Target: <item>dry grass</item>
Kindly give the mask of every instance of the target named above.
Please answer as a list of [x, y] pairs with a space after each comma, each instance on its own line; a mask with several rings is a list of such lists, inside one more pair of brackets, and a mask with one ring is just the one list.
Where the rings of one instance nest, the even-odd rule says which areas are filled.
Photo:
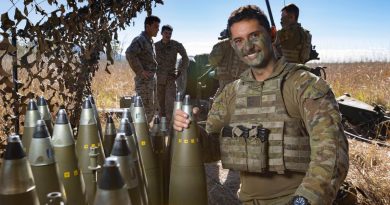
[[[339, 96], [345, 93], [349, 93], [352, 97], [370, 104], [374, 103], [383, 105], [390, 109], [390, 63], [373, 62], [371, 63], [357, 63], [335, 64], [337, 63], [329, 64], [322, 64], [328, 68], [326, 70], [327, 74], [327, 81], [331, 84], [336, 96]], [[317, 66], [313, 64], [309, 66]]]
[[362, 191], [358, 193], [359, 204], [370, 205], [390, 205], [390, 199], [390, 149], [377, 146], [352, 140], [350, 140], [349, 143], [350, 167], [347, 180], [351, 181], [353, 185], [357, 187]]
[[[364, 143], [352, 140], [350, 140], [350, 169], [347, 179], [360, 189], [365, 194], [358, 193], [359, 204], [377, 204], [390, 205], [390, 149]], [[375, 63], [325, 64], [327, 73], [327, 80], [331, 84], [336, 95], [337, 96], [347, 92], [356, 98], [371, 104], [376, 103], [384, 105], [390, 110], [390, 63]], [[133, 73], [126, 62], [119, 62], [110, 68], [111, 74], [106, 73], [103, 68], [97, 72], [93, 81], [92, 87], [98, 108], [104, 108], [119, 107], [119, 96], [132, 95], [134, 91]], [[4, 115], [4, 111], [0, 108], [0, 115]], [[5, 138], [4, 133], [0, 133], [0, 137]], [[102, 123], [104, 126], [104, 119], [102, 113]], [[54, 114], [58, 110], [53, 110]]]
[[119, 100], [121, 96], [132, 95], [134, 94], [134, 82], [133, 80], [134, 76], [134, 72], [130, 68], [127, 62], [121, 61], [122, 62], [117, 62], [109, 68], [111, 74], [108, 74], [104, 69], [100, 69], [96, 74], [93, 80], [92, 85], [93, 94], [96, 100], [97, 107], [102, 108], [112, 108], [119, 107]]

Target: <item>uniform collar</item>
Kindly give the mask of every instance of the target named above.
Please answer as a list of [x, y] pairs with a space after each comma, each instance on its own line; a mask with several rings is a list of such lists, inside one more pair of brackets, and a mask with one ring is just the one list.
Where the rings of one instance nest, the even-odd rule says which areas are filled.
[[141, 35], [145, 37], [145, 40], [146, 38], [149, 42], [153, 43], [153, 39], [147, 35], [145, 31], [142, 31]]
[[166, 43], [164, 43], [162, 39], [159, 41], [162, 45], [170, 45], [172, 43], [172, 39], [170, 40]]
[[299, 23], [294, 23], [290, 25], [285, 27], [285, 29], [290, 29], [297, 28], [301, 27], [301, 24]]
[[[285, 66], [287, 62], [286, 63], [285, 57], [282, 57], [278, 59], [274, 66], [274, 70], [270, 76], [270, 77], [266, 79], [266, 80], [279, 76], [284, 70]], [[247, 69], [240, 75], [240, 79], [246, 82], [257, 82], [252, 73], [251, 69]]]

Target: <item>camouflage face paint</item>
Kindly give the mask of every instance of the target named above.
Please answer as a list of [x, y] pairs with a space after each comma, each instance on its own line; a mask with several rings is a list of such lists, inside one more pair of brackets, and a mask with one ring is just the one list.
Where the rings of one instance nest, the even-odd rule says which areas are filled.
[[260, 31], [257, 31], [250, 34], [248, 39], [247, 40], [243, 40], [233, 41], [232, 46], [237, 54], [242, 60], [244, 62], [248, 65], [252, 67], [262, 67], [262, 65], [265, 65], [265, 59], [266, 59], [270, 49], [268, 45], [270, 44], [265, 34]]

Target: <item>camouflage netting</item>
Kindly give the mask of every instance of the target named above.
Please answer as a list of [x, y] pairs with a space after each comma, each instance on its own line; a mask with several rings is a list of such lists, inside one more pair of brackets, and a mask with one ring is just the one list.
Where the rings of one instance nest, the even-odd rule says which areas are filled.
[[[125, 1], [105, 0], [101, 1], [75, 0], [60, 1], [54, 0], [42, 1], [24, 0], [23, 8], [18, 8], [15, 1], [9, 0], [14, 5], [5, 13], [1, 14], [1, 29], [0, 34], [2, 38], [0, 45], [0, 103], [2, 108], [0, 112], [0, 128], [1, 144], [4, 144], [5, 136], [13, 132], [19, 133], [19, 114], [24, 114], [25, 106], [20, 108], [30, 98], [35, 98], [39, 95], [43, 95], [49, 102], [51, 109], [63, 105], [70, 113], [72, 125], [76, 128], [83, 96], [91, 93], [91, 81], [95, 73], [99, 68], [98, 63], [99, 57], [102, 52], [107, 54], [107, 63], [105, 68], [108, 73], [108, 66], [114, 63], [112, 52], [112, 43], [117, 41], [119, 29], [124, 29], [132, 23], [132, 19], [136, 17], [138, 12], [147, 11], [149, 16], [152, 12], [152, 5], [163, 4], [163, 0], [129, 0]], [[33, 93], [31, 87], [38, 86], [42, 93]], [[44, 6], [53, 10], [48, 11], [42, 8], [42, 3], [48, 4]], [[39, 22], [31, 22], [34, 17]], [[23, 52], [19, 51], [21, 47], [25, 48]], [[13, 17], [8, 15], [13, 13]], [[7, 61], [12, 62], [7, 65]]]

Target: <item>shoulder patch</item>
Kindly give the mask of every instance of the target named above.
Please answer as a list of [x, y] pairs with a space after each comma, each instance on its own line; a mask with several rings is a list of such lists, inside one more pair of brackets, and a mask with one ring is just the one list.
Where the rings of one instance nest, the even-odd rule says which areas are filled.
[[316, 82], [307, 88], [304, 94], [304, 97], [307, 98], [313, 99], [317, 99], [324, 96], [330, 90], [330, 86], [326, 81], [321, 78], [318, 78]]
[[329, 91], [330, 87], [328, 83], [324, 80], [322, 78], [318, 78], [320, 79], [314, 84], [314, 88], [321, 92], [325, 94]]

